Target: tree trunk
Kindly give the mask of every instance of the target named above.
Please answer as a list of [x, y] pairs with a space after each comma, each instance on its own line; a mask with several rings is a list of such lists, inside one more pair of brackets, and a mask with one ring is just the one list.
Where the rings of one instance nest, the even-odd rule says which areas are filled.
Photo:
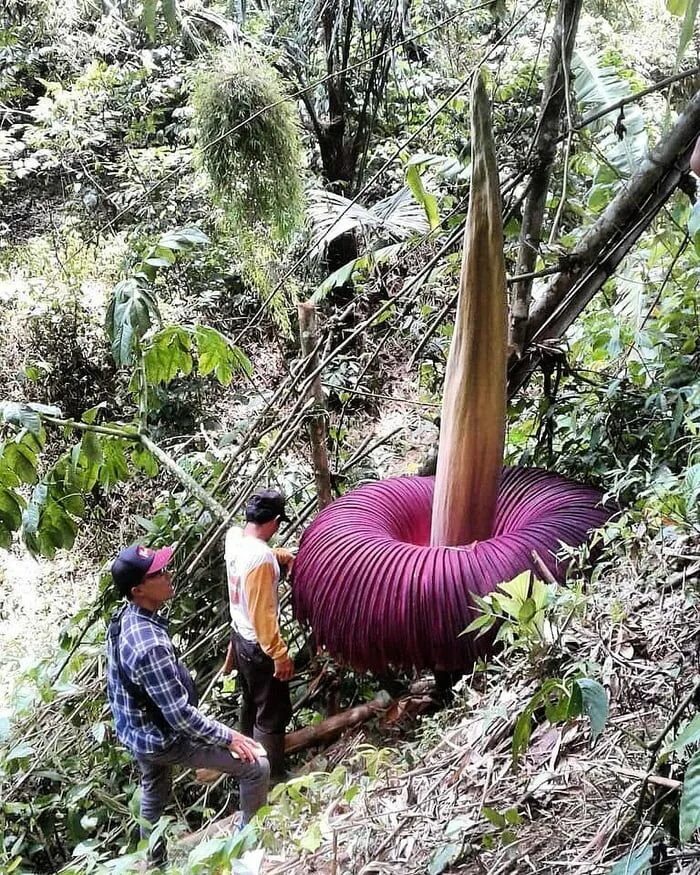
[[[534, 272], [539, 250], [552, 164], [556, 153], [562, 111], [567, 100], [569, 85], [569, 72], [582, 3], [582, 0], [560, 0], [551, 45], [548, 69], [540, 111], [532, 148], [534, 158], [527, 197], [524, 205], [516, 275], [529, 274]], [[517, 355], [521, 355], [525, 341], [531, 299], [532, 277], [520, 281], [514, 286], [510, 316], [510, 345]]]
[[[333, 500], [331, 484], [327, 444], [326, 415], [320, 373], [313, 381], [308, 394], [314, 398], [316, 411], [311, 416], [308, 423], [308, 428], [316, 486], [318, 506], [320, 511]], [[315, 306], [309, 302], [303, 302], [298, 305], [298, 313], [302, 354], [306, 358], [310, 357], [308, 365], [309, 372], [317, 370], [319, 362], [317, 350], [316, 315]]]
[[551, 281], [532, 310], [527, 325], [526, 346], [531, 348], [530, 354], [521, 361], [511, 359], [509, 375], [509, 393], [512, 397], [527, 380], [541, 359], [540, 344], [562, 337], [594, 296], [598, 292], [677, 188], [682, 185], [688, 171], [690, 157], [700, 132], [700, 91], [698, 91], [667, 135], [654, 147], [637, 172], [621, 190], [579, 243], [564, 260], [566, 268]]

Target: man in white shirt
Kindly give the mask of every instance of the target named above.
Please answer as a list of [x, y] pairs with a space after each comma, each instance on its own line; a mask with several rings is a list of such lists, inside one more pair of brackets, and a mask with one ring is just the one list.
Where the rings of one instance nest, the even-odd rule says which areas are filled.
[[284, 747], [286, 726], [292, 716], [288, 682], [294, 675], [294, 666], [280, 632], [278, 618], [279, 608], [278, 587], [280, 576], [280, 564], [290, 571], [294, 556], [287, 550], [270, 548], [269, 543], [282, 521], [286, 521], [284, 497], [277, 490], [259, 490], [249, 500], [245, 510], [246, 524], [243, 529], [235, 527], [226, 532], [225, 555], [231, 623], [231, 637], [223, 673], [229, 673], [237, 667], [241, 701], [241, 731], [259, 742], [267, 751], [272, 778], [284, 777]]

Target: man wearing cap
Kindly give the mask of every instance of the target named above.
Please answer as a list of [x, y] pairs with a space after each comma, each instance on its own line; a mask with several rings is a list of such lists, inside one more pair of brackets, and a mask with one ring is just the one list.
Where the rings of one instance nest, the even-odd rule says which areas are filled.
[[[115, 584], [128, 603], [111, 621], [108, 636], [108, 696], [119, 739], [134, 755], [141, 773], [141, 833], [144, 838], [161, 815], [170, 795], [173, 765], [214, 769], [238, 778], [240, 788], [240, 802], [244, 825], [265, 802], [269, 783], [269, 765], [262, 749], [248, 738], [202, 713], [197, 707], [197, 694], [190, 674], [178, 660], [168, 633], [168, 623], [157, 611], [175, 594], [167, 566], [174, 552], [171, 546], [155, 550], [140, 546], [132, 546], [121, 551], [112, 564], [111, 572]], [[157, 863], [165, 859], [165, 848], [162, 844], [151, 851], [152, 860]]]
[[282, 521], [286, 521], [284, 496], [276, 490], [267, 489], [256, 492], [249, 500], [245, 510], [246, 524], [244, 528], [230, 528], [226, 535], [225, 554], [232, 632], [223, 673], [230, 673], [236, 666], [241, 697], [241, 731], [259, 742], [267, 751], [272, 778], [284, 778], [284, 747], [286, 726], [292, 716], [288, 682], [294, 674], [294, 666], [280, 631], [278, 619], [279, 606], [278, 589], [281, 565], [290, 571], [294, 555], [285, 549], [271, 549], [269, 543]]

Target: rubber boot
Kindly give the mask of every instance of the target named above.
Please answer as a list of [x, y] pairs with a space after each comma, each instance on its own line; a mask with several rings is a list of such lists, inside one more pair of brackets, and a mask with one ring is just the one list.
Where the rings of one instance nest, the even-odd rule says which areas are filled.
[[270, 766], [270, 780], [272, 784], [286, 781], [288, 777], [285, 767], [285, 733], [267, 733], [263, 732], [256, 727], [254, 730], [254, 740], [261, 744], [265, 748]]

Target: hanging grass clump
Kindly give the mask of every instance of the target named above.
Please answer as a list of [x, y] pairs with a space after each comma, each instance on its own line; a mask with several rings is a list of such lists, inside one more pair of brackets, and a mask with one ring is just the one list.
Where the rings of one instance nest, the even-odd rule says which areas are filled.
[[302, 213], [301, 161], [302, 151], [295, 107], [285, 94], [284, 86], [278, 74], [248, 47], [239, 46], [219, 52], [196, 81], [192, 99], [200, 162], [209, 177], [215, 195], [234, 222], [251, 228], [263, 224], [279, 240], [287, 238], [299, 223]]

